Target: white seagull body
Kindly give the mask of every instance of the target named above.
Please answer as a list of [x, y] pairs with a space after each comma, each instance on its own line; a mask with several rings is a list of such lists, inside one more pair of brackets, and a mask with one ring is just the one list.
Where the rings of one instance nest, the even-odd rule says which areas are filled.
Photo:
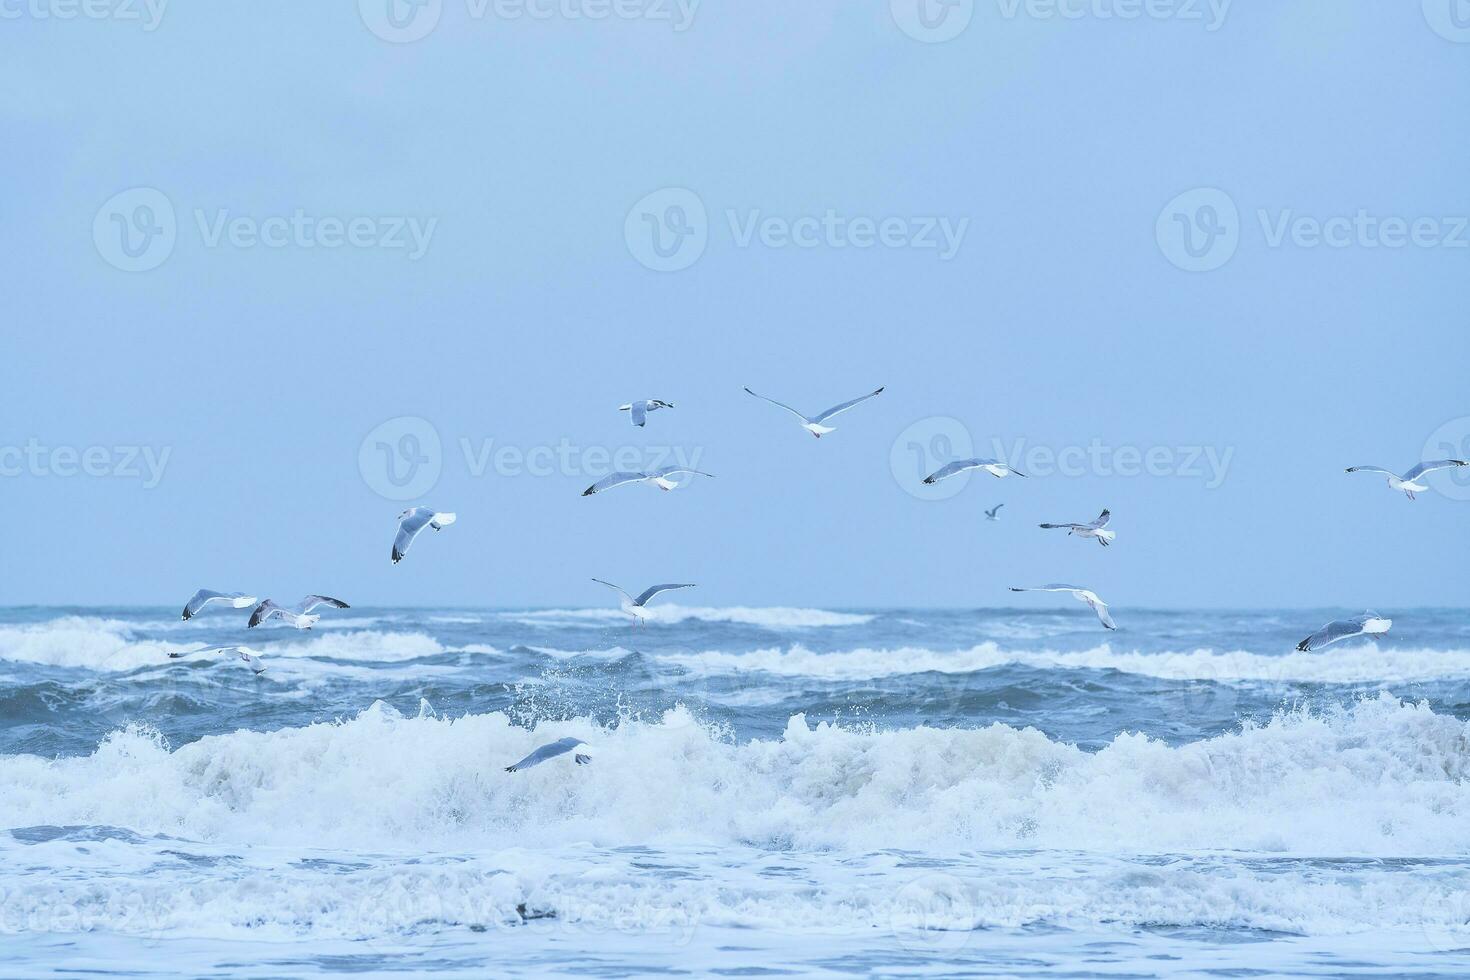
[[786, 404], [756, 393], [746, 386], [745, 391], [753, 396], [777, 406], [792, 414], [799, 419], [802, 427], [818, 438], [836, 429], [825, 422], [884, 391], [884, 386], [870, 393], [837, 405], [811, 417], [807, 416]]
[[993, 508], [984, 512], [988, 521], [999, 521], [998, 512], [1005, 504], [998, 504]]
[[631, 413], [631, 424], [637, 427], [645, 427], [647, 414], [662, 408], [674, 409], [675, 404], [658, 399], [648, 399], [630, 402], [619, 407], [619, 411], [627, 411]]
[[1025, 474], [996, 459], [973, 458], [951, 462], [923, 479], [923, 484], [930, 485], [972, 469], [982, 469], [999, 479], [1012, 475], [1025, 478]]
[[431, 508], [414, 507], [398, 515], [399, 528], [396, 534], [392, 550], [392, 564], [398, 564], [407, 553], [412, 542], [425, 527], [429, 527], [437, 531], [456, 522], [458, 516], [454, 513], [435, 512]]
[[1416, 493], [1423, 492], [1429, 489], [1428, 485], [1420, 482], [1419, 478], [1425, 474], [1436, 470], [1457, 467], [1470, 466], [1470, 461], [1453, 459], [1422, 462], [1401, 475], [1377, 466], [1354, 466], [1346, 469], [1346, 473], [1365, 472], [1376, 473], [1387, 477], [1387, 483], [1391, 490], [1404, 492], [1410, 500], [1414, 500]]
[[1064, 523], [1043, 523], [1038, 526], [1044, 529], [1068, 529], [1069, 535], [1074, 535], [1085, 538], [1096, 538], [1102, 546], [1108, 547], [1116, 536], [1116, 532], [1110, 531], [1105, 529], [1111, 518], [1110, 510], [1104, 509], [1096, 520], [1088, 524]]
[[309, 594], [292, 607], [284, 607], [269, 599], [261, 602], [254, 610], [246, 627], [253, 628], [273, 619], [280, 619], [299, 630], [309, 629], [320, 619], [320, 615], [309, 615], [312, 610], [322, 605], [338, 609], [350, 608], [348, 604], [335, 598]]
[[1076, 599], [1085, 603], [1091, 607], [1104, 627], [1110, 630], [1118, 629], [1109, 612], [1107, 604], [1097, 595], [1090, 590], [1076, 586], [1060, 584], [1052, 584], [1043, 586], [1028, 588], [1020, 588], [1012, 587], [1009, 591], [1016, 592], [1041, 591], [1050, 592], [1063, 592], [1071, 594]]
[[258, 653], [246, 647], [233, 646], [200, 651], [185, 651], [168, 653], [168, 657], [176, 659], [200, 653], [216, 654], [231, 656], [249, 666], [254, 673], [258, 675], [266, 670], [266, 666]]
[[689, 467], [675, 465], [665, 467], [651, 472], [635, 471], [620, 471], [612, 473], [593, 484], [584, 491], [582, 496], [588, 496], [623, 485], [644, 482], [650, 483], [665, 491], [673, 490], [679, 486], [679, 481], [672, 478], [685, 474], [712, 477], [712, 475]]
[[643, 624], [649, 616], [647, 605], [652, 599], [663, 592], [694, 587], [697, 586], [688, 583], [676, 584], [663, 584], [651, 586], [636, 597], [633, 596], [615, 584], [594, 578], [592, 580], [615, 590], [622, 596], [621, 606], [623, 610], [635, 619], [639, 625]]
[[200, 588], [189, 600], [183, 610], [182, 619], [186, 621], [198, 614], [211, 603], [222, 603], [238, 609], [252, 607], [259, 601], [256, 597], [237, 592], [225, 593]]
[[1366, 634], [1386, 634], [1392, 626], [1392, 620], [1381, 617], [1371, 611], [1355, 618], [1330, 622], [1298, 644], [1296, 650], [1306, 652], [1316, 650], [1344, 639]]
[[[506, 772], [514, 773], [537, 765], [548, 760], [567, 753], [587, 743], [573, 737], [566, 737], [538, 748], [521, 760], [505, 768]], [[576, 765], [586, 765], [592, 761], [590, 756], [578, 752], [574, 757]]]

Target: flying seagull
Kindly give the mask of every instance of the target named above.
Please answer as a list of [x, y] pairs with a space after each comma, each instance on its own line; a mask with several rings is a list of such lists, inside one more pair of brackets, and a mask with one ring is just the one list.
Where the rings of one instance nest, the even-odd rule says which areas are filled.
[[999, 521], [998, 512], [1004, 505], [1003, 503], [997, 505], [993, 508], [984, 512], [988, 521]]
[[1374, 613], [1368, 612], [1355, 618], [1330, 622], [1295, 646], [1297, 651], [1307, 652], [1322, 648], [1338, 641], [1365, 634], [1386, 634], [1392, 626], [1392, 620], [1381, 617]]
[[1455, 459], [1448, 459], [1419, 463], [1403, 474], [1399, 475], [1381, 467], [1371, 466], [1354, 466], [1346, 469], [1346, 473], [1367, 472], [1385, 475], [1390, 489], [1404, 492], [1410, 500], [1416, 499], [1416, 493], [1428, 490], [1429, 486], [1418, 482], [1418, 478], [1429, 472], [1454, 467], [1470, 466], [1470, 461]]
[[337, 609], [350, 608], [348, 604], [338, 599], [317, 595], [310, 595], [305, 597], [292, 607], [283, 607], [269, 598], [262, 602], [254, 609], [248, 623], [248, 628], [253, 628], [271, 620], [278, 618], [299, 630], [309, 629], [320, 619], [320, 615], [309, 615], [312, 609], [323, 605]]
[[694, 584], [663, 584], [651, 586], [635, 598], [617, 585], [594, 577], [592, 580], [615, 590], [623, 597], [621, 602], [622, 610], [630, 615], [641, 625], [645, 622], [648, 616], [647, 603], [663, 592], [694, 587]]
[[183, 610], [182, 619], [186, 621], [198, 614], [208, 605], [215, 602], [225, 603], [234, 608], [247, 608], [255, 605], [259, 601], [256, 597], [237, 592], [231, 593], [224, 593], [206, 589], [200, 589], [189, 600]]
[[259, 654], [248, 648], [235, 646], [198, 651], [181, 651], [168, 653], [168, 657], [176, 659], [199, 653], [217, 654], [235, 657], [247, 665], [258, 675], [265, 671], [266, 667]]
[[649, 399], [630, 402], [619, 407], [619, 411], [630, 411], [632, 425], [639, 427], [645, 427], [647, 413], [663, 408], [673, 409], [676, 405], [659, 399]]
[[996, 459], [972, 458], [951, 462], [923, 479], [924, 484], [931, 485], [965, 471], [980, 468], [998, 478], [1003, 478], [1013, 475], [1025, 478], [1025, 474]]
[[649, 472], [637, 471], [620, 471], [612, 473], [593, 484], [584, 491], [582, 496], [588, 496], [623, 485], [642, 482], [649, 482], [666, 491], [675, 489], [680, 483], [669, 478], [682, 474], [688, 474], [712, 477], [712, 475], [686, 466], [673, 465]]
[[837, 415], [883, 392], [885, 386], [870, 393], [832, 407], [812, 417], [807, 416], [786, 404], [756, 393], [746, 386], [744, 390], [753, 396], [782, 408], [800, 419], [802, 427], [818, 438], [836, 429], [823, 424]]
[[1104, 509], [1098, 518], [1089, 524], [1063, 523], [1045, 523], [1038, 525], [1044, 529], [1068, 529], [1069, 535], [1096, 538], [1102, 546], [1108, 547], [1116, 536], [1116, 532], [1105, 530], [1111, 518], [1110, 510]]
[[417, 535], [426, 527], [431, 527], [437, 531], [454, 523], [457, 519], [457, 514], [436, 512], [430, 508], [415, 507], [405, 511], [398, 516], [399, 526], [392, 549], [392, 563], [397, 564], [404, 558]]
[[1076, 586], [1060, 584], [1051, 584], [1043, 586], [1028, 588], [1018, 588], [1012, 587], [1009, 591], [1016, 592], [1041, 591], [1048, 592], [1064, 592], [1069, 593], [1075, 598], [1089, 605], [1097, 615], [1103, 626], [1110, 630], [1118, 629], [1109, 612], [1107, 604], [1098, 596], [1090, 590]]
[[[567, 753], [578, 747], [587, 744], [581, 740], [573, 737], [566, 737], [540, 747], [518, 762], [505, 768], [506, 772], [514, 773], [537, 765], [548, 760]], [[593, 760], [587, 754], [577, 753], [574, 758], [577, 765], [587, 765]]]

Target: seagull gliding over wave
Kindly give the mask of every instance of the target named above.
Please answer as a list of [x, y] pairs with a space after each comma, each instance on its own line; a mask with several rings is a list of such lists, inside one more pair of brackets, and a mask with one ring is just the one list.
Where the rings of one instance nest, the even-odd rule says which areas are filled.
[[826, 426], [824, 423], [839, 414], [883, 392], [884, 386], [870, 393], [832, 407], [812, 417], [807, 416], [786, 404], [756, 393], [746, 386], [745, 391], [753, 396], [766, 401], [783, 409], [800, 419], [802, 427], [818, 438], [825, 434], [835, 431], [835, 427]]
[[594, 577], [592, 580], [615, 590], [623, 596], [621, 604], [623, 611], [631, 615], [640, 626], [645, 622], [648, 616], [647, 603], [663, 592], [694, 587], [694, 584], [664, 584], [651, 586], [635, 598], [617, 585]]
[[227, 604], [234, 608], [248, 608], [253, 606], [259, 601], [256, 597], [237, 592], [231, 593], [224, 593], [200, 588], [189, 600], [182, 613], [182, 619], [186, 621], [200, 613], [202, 609], [211, 603], [218, 602]]
[[[567, 753], [578, 747], [587, 744], [574, 737], [566, 737], [540, 747], [518, 762], [505, 768], [506, 772], [514, 773], [537, 765], [548, 760]], [[578, 752], [574, 757], [577, 765], [587, 765], [592, 761], [590, 756]]]
[[412, 542], [425, 527], [430, 527], [437, 531], [454, 523], [457, 519], [457, 514], [436, 512], [427, 507], [413, 507], [399, 515], [399, 527], [392, 549], [392, 564], [398, 564], [407, 553]]
[[1392, 625], [1392, 620], [1381, 617], [1371, 611], [1355, 618], [1330, 622], [1302, 641], [1296, 646], [1296, 650], [1306, 652], [1316, 650], [1341, 640], [1365, 634], [1383, 634], [1388, 632]]
[[266, 670], [266, 666], [257, 652], [245, 647], [232, 646], [198, 651], [184, 651], [167, 653], [170, 658], [177, 659], [198, 653], [221, 654], [235, 657], [247, 665], [258, 675]]
[[1104, 509], [1098, 518], [1089, 524], [1063, 523], [1043, 523], [1038, 526], [1044, 529], [1068, 529], [1069, 536], [1073, 535], [1096, 538], [1102, 546], [1108, 547], [1117, 533], [1105, 529], [1111, 518], [1110, 510]]
[[1429, 486], [1417, 482], [1419, 477], [1435, 470], [1465, 466], [1470, 466], [1470, 461], [1454, 459], [1421, 462], [1401, 475], [1396, 474], [1389, 470], [1375, 466], [1354, 466], [1346, 469], [1346, 473], [1365, 472], [1376, 473], [1387, 476], [1387, 482], [1390, 489], [1404, 492], [1410, 500], [1416, 499], [1416, 493], [1428, 490]]
[[1098, 596], [1090, 590], [1076, 586], [1060, 584], [1052, 584], [1043, 586], [1028, 588], [1020, 588], [1012, 587], [1009, 591], [1016, 592], [1041, 591], [1050, 592], [1065, 592], [1090, 606], [1096, 614], [1103, 626], [1110, 630], [1118, 629], [1108, 610], [1107, 604]]
[[308, 615], [312, 609], [322, 605], [338, 609], [350, 608], [348, 604], [338, 599], [317, 595], [309, 595], [300, 600], [295, 606], [289, 608], [281, 606], [270, 599], [261, 602], [253, 611], [247, 626], [253, 628], [278, 617], [298, 630], [309, 629], [320, 619], [320, 615]]

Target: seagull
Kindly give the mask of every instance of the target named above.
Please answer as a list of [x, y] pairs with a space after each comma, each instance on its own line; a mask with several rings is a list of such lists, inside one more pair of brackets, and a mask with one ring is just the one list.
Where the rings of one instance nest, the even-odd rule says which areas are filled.
[[1429, 489], [1428, 485], [1417, 482], [1419, 477], [1434, 470], [1466, 466], [1470, 466], [1470, 461], [1455, 459], [1448, 459], [1439, 461], [1421, 462], [1400, 476], [1384, 468], [1373, 466], [1354, 466], [1346, 469], [1346, 473], [1368, 472], [1386, 475], [1388, 485], [1392, 490], [1404, 492], [1410, 500], [1416, 499], [1416, 493], [1425, 491]]
[[[573, 737], [566, 737], [540, 747], [518, 762], [505, 768], [506, 772], [514, 773], [537, 765], [548, 760], [564, 754], [587, 743]], [[587, 754], [577, 753], [574, 758], [577, 765], [587, 765], [593, 760]]]
[[405, 557], [413, 540], [427, 525], [437, 531], [456, 522], [457, 514], [435, 512], [431, 508], [415, 507], [405, 511], [398, 516], [399, 526], [392, 549], [392, 563], [397, 564]]
[[621, 608], [635, 619], [638, 625], [642, 625], [648, 617], [647, 603], [662, 592], [697, 587], [693, 584], [664, 584], [651, 586], [635, 598], [617, 585], [594, 577], [592, 580], [615, 590], [623, 596]]
[[1109, 612], [1107, 604], [1098, 596], [1090, 590], [1076, 586], [1060, 584], [1051, 584], [1043, 586], [1028, 588], [1018, 588], [1012, 587], [1009, 591], [1016, 592], [1041, 591], [1050, 592], [1068, 592], [1075, 598], [1089, 605], [1097, 615], [1103, 626], [1110, 630], [1118, 629]]
[[1383, 634], [1388, 632], [1392, 625], [1392, 620], [1381, 617], [1372, 612], [1367, 612], [1362, 615], [1351, 619], [1330, 622], [1295, 646], [1297, 651], [1307, 652], [1321, 648], [1341, 640], [1365, 634]]
[[924, 484], [931, 485], [965, 471], [980, 468], [998, 478], [1003, 478], [1013, 475], [1025, 478], [1025, 474], [998, 460], [976, 458], [953, 461], [923, 479]]
[[632, 425], [639, 427], [645, 427], [647, 413], [663, 408], [673, 409], [676, 405], [659, 399], [648, 399], [633, 402], [620, 406], [619, 411], [630, 411]]
[[582, 496], [589, 496], [616, 487], [637, 482], [650, 482], [666, 491], [675, 489], [679, 484], [670, 477], [682, 474], [690, 474], [710, 477], [714, 475], [684, 466], [672, 465], [651, 472], [635, 471], [620, 471], [612, 473], [593, 484], [584, 491]]
[[744, 390], [753, 396], [771, 403], [791, 413], [801, 420], [802, 427], [818, 438], [835, 430], [835, 428], [824, 425], [826, 421], [868, 399], [874, 397], [884, 391], [885, 386], [870, 393], [830, 408], [813, 417], [808, 417], [790, 406], [778, 401], [759, 395], [746, 386]]
[[324, 605], [337, 609], [350, 608], [348, 604], [338, 599], [317, 595], [309, 595], [300, 600], [295, 606], [289, 608], [281, 606], [270, 599], [261, 602], [252, 613], [246, 628], [254, 628], [277, 617], [299, 630], [309, 629], [320, 619], [320, 615], [308, 615], [314, 608]]
[[993, 508], [984, 512], [988, 521], [999, 521], [998, 512], [1004, 505], [1003, 503], [997, 505]]
[[263, 673], [266, 667], [259, 654], [249, 648], [235, 646], [196, 651], [183, 651], [167, 653], [170, 658], [177, 659], [197, 653], [221, 654], [234, 656], [251, 668], [256, 675]]
[[186, 621], [201, 612], [204, 607], [214, 602], [225, 603], [236, 609], [252, 607], [259, 601], [256, 597], [237, 592], [231, 593], [224, 593], [206, 589], [200, 589], [190, 599], [184, 608], [181, 618]]
[[1061, 523], [1045, 523], [1038, 525], [1044, 529], [1069, 529], [1069, 535], [1096, 538], [1102, 546], [1108, 547], [1117, 533], [1105, 529], [1111, 518], [1110, 510], [1104, 509], [1098, 518], [1089, 524]]

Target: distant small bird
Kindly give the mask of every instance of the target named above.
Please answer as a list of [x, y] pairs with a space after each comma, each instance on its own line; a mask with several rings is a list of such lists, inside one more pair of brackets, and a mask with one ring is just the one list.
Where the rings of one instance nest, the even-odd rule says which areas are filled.
[[200, 588], [189, 600], [183, 610], [182, 618], [185, 622], [198, 614], [209, 604], [217, 602], [227, 604], [235, 609], [248, 608], [255, 605], [259, 601], [256, 597], [237, 592], [231, 593], [224, 593]]
[[1044, 529], [1068, 529], [1069, 536], [1074, 535], [1081, 537], [1097, 539], [1102, 546], [1108, 547], [1116, 536], [1116, 532], [1110, 531], [1105, 529], [1111, 518], [1110, 510], [1104, 509], [1098, 518], [1089, 524], [1063, 523], [1043, 523], [1038, 526]]
[[1376, 473], [1387, 476], [1387, 483], [1390, 489], [1404, 492], [1410, 500], [1416, 499], [1416, 493], [1428, 490], [1429, 486], [1418, 482], [1418, 478], [1427, 473], [1441, 469], [1470, 466], [1470, 461], [1454, 459], [1418, 463], [1404, 474], [1399, 475], [1381, 467], [1371, 466], [1354, 466], [1346, 469], [1346, 473], [1367, 472]]
[[312, 609], [323, 605], [337, 609], [350, 608], [348, 604], [338, 599], [316, 595], [310, 595], [303, 598], [293, 607], [283, 607], [269, 598], [262, 602], [253, 610], [247, 628], [254, 628], [273, 619], [280, 619], [299, 630], [309, 629], [320, 619], [320, 615], [309, 615]]
[[662, 408], [674, 409], [675, 404], [658, 399], [648, 399], [633, 402], [620, 406], [618, 411], [627, 411], [631, 413], [631, 424], [637, 427], [644, 427], [646, 422], [647, 414]]
[[[506, 772], [514, 773], [537, 765], [548, 760], [567, 753], [578, 747], [587, 744], [581, 740], [573, 737], [566, 737], [540, 747], [521, 760], [510, 766], [505, 767]], [[593, 760], [587, 754], [577, 753], [574, 757], [576, 765], [587, 765]]]
[[1096, 594], [1090, 590], [1072, 585], [1052, 584], [1038, 587], [1026, 588], [1011, 587], [1010, 591], [1015, 592], [1041, 591], [1050, 592], [1064, 592], [1069, 593], [1075, 598], [1089, 605], [1097, 615], [1102, 625], [1109, 630], [1118, 629], [1109, 612], [1107, 604]]
[[456, 522], [458, 516], [454, 513], [435, 512], [431, 508], [415, 507], [405, 511], [398, 516], [399, 526], [392, 549], [392, 563], [397, 564], [404, 558], [417, 535], [426, 527], [430, 527], [437, 531]]
[[998, 504], [993, 508], [984, 512], [988, 521], [999, 521], [998, 512], [1005, 504]]
[[583, 490], [582, 496], [593, 495], [616, 487], [639, 482], [648, 482], [665, 491], [672, 490], [679, 486], [678, 482], [669, 478], [683, 474], [697, 475], [709, 477], [714, 475], [684, 466], [672, 465], [651, 472], [635, 471], [621, 471], [612, 473]]
[[749, 394], [783, 409], [800, 419], [802, 427], [818, 438], [825, 434], [835, 431], [835, 427], [830, 427], [823, 424], [837, 415], [883, 392], [886, 385], [872, 392], [830, 408], [812, 417], [807, 416], [786, 404], [756, 393], [748, 387], [743, 388]]
[[602, 584], [617, 591], [623, 597], [621, 604], [623, 610], [634, 618], [638, 625], [643, 625], [648, 617], [647, 603], [662, 592], [697, 587], [693, 584], [664, 584], [651, 586], [635, 598], [617, 585], [594, 577], [592, 581]]
[[175, 659], [200, 653], [232, 656], [248, 666], [258, 675], [266, 670], [266, 666], [258, 653], [248, 648], [236, 646], [232, 646], [200, 651], [189, 651], [169, 652], [168, 657]]
[[1322, 648], [1338, 641], [1365, 634], [1383, 634], [1388, 632], [1393, 624], [1391, 619], [1383, 618], [1372, 612], [1367, 612], [1360, 616], [1349, 619], [1330, 622], [1295, 646], [1297, 651], [1307, 652]]
[[970, 469], [982, 469], [999, 479], [1012, 475], [1025, 478], [1025, 474], [996, 459], [973, 458], [951, 462], [923, 479], [924, 484], [931, 485]]

